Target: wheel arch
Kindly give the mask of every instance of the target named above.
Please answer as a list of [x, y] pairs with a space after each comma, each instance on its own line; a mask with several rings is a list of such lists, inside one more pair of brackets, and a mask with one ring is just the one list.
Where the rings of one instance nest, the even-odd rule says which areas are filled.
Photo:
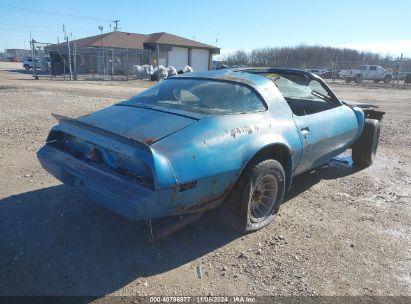
[[286, 191], [290, 190], [292, 179], [292, 159], [291, 154], [292, 156], [291, 150], [286, 144], [282, 143], [274, 143], [266, 146], [257, 151], [244, 165], [241, 170], [240, 176], [250, 167], [264, 160], [269, 159], [274, 159], [278, 161], [283, 167], [285, 174], [285, 180], [286, 178], [285, 187]]

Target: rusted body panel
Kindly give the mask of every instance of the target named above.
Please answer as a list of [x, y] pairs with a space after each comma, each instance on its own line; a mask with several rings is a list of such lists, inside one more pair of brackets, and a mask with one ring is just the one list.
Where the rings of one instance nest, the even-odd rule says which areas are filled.
[[[340, 153], [354, 142], [361, 132], [364, 122], [364, 113], [358, 108], [350, 108], [343, 104], [335, 109], [308, 116], [296, 117], [273, 82], [265, 77], [244, 71], [222, 70], [184, 74], [177, 79], [209, 79], [243, 84], [258, 93], [266, 104], [267, 111], [221, 115], [210, 115], [156, 107], [146, 108], [127, 101], [74, 120], [63, 118], [50, 134], [47, 144], [38, 152], [38, 157], [44, 168], [64, 183], [77, 187], [92, 199], [114, 211], [133, 219], [143, 219], [198, 212], [219, 206], [253, 157], [265, 149], [271, 147], [282, 147], [287, 154], [286, 174], [288, 188], [293, 176], [309, 169]], [[301, 135], [301, 130], [305, 123], [310, 124], [311, 132], [309, 139]]]

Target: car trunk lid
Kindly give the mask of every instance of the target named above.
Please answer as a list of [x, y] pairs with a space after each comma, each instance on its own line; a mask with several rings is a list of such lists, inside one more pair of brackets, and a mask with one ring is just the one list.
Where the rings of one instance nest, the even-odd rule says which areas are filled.
[[81, 122], [122, 136], [126, 138], [132, 139], [149, 145], [192, 124], [200, 119], [199, 115], [193, 116], [186, 115], [176, 112], [168, 111], [152, 108], [130, 106], [123, 104], [118, 104], [76, 119]]

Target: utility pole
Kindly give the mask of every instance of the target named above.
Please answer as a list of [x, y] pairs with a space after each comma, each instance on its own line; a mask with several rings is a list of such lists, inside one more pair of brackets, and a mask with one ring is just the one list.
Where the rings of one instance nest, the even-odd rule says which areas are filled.
[[69, 34], [72, 36], [73, 50], [73, 57], [74, 73], [74, 80], [77, 80], [77, 49], [75, 37], [73, 37], [71, 33]]
[[157, 53], [157, 80], [159, 83], [160, 79], [160, 73], [159, 69], [160, 63], [159, 64], [160, 54], [160, 48], [158, 42], [156, 45], [157, 51], [156, 49]]
[[72, 72], [71, 59], [71, 55], [69, 39], [68, 35], [67, 35], [65, 30], [65, 26], [63, 23], [63, 30], [65, 37], [66, 43], [67, 41], [68, 53], [69, 70], [70, 76], [70, 82], [72, 79]]
[[114, 73], [114, 45], [112, 48], [112, 53], [111, 68], [111, 79], [113, 79]]
[[36, 52], [35, 51], [35, 40], [31, 38], [31, 31], [30, 33], [30, 41], [32, 57], [32, 74], [35, 80], [38, 80], [37, 69], [37, 64], [35, 56]]
[[[104, 54], [102, 44], [102, 36], [103, 26], [99, 25], [101, 26], [98, 26], [98, 28], [100, 31], [100, 55], [102, 55], [101, 58], [101, 63], [103, 63], [103, 74], [105, 78], [105, 69], [104, 58]], [[101, 66], [100, 64], [100, 68], [101, 70]]]
[[397, 82], [397, 87], [399, 87], [399, 81], [401, 70], [401, 62], [403, 58], [403, 53], [401, 53], [401, 55], [398, 61], [398, 67], [397, 80], [396, 78]]
[[114, 30], [114, 31], [118, 31], [119, 27], [118, 29], [118, 23], [121, 21], [119, 20], [114, 20], [113, 23], [115, 23]]

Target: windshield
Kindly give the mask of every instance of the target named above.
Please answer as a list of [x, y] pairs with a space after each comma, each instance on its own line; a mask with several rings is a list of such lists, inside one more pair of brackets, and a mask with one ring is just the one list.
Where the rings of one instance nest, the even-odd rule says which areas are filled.
[[138, 95], [131, 98], [129, 102], [145, 106], [155, 106], [208, 114], [226, 114], [265, 111], [266, 107], [259, 96], [251, 89], [245, 85], [235, 83], [202, 79], [191, 79], [178, 78], [165, 80]]
[[311, 100], [322, 101], [326, 102], [333, 101], [333, 97], [329, 93], [317, 80], [309, 78], [303, 75], [295, 75], [268, 73], [264, 75], [272, 80], [279, 90], [283, 96], [287, 99], [298, 99]]

